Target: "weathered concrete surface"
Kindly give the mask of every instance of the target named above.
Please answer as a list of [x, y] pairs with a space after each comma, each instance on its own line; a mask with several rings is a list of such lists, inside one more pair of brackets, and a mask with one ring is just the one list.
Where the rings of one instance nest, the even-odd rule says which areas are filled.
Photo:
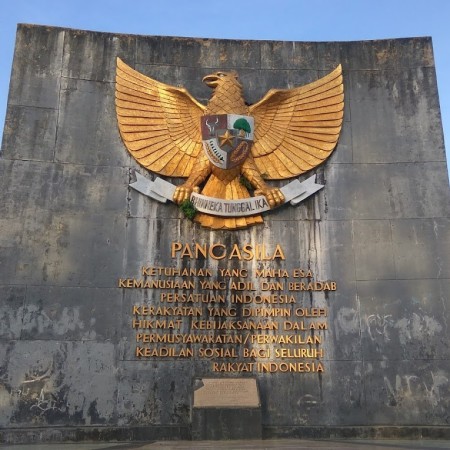
[[[288, 260], [270, 267], [309, 267], [319, 280], [337, 280], [338, 290], [332, 293], [298, 293], [298, 305], [328, 307], [328, 330], [316, 332], [324, 338], [324, 374], [258, 373], [264, 437], [449, 437], [450, 369], [449, 320], [450, 198], [431, 42], [429, 38], [340, 43], [234, 41], [121, 35], [25, 25], [19, 25], [0, 164], [0, 440], [11, 442], [99, 439], [188, 439], [191, 435], [192, 379], [211, 375], [211, 361], [196, 358], [138, 360], [134, 353], [135, 331], [130, 328], [132, 304], [157, 302], [159, 293], [149, 290], [126, 290], [117, 288], [118, 277], [137, 276], [142, 265], [175, 266], [169, 251], [169, 242], [281, 243]], [[271, 88], [286, 88], [316, 80], [341, 63], [344, 71], [345, 103], [344, 127], [337, 147], [329, 161], [315, 171], [326, 188], [297, 207], [283, 207], [266, 215], [263, 226], [239, 232], [210, 232], [182, 218], [177, 206], [158, 204], [127, 188], [134, 169], [152, 179], [127, 153], [117, 130], [114, 105], [115, 57], [144, 73], [169, 84], [185, 86], [196, 98], [205, 103], [211, 94], [200, 78], [216, 69], [238, 70], [248, 103], [256, 102]], [[250, 268], [250, 263], [202, 260], [192, 261], [191, 267]], [[182, 330], [189, 330], [189, 320], [183, 319]]]

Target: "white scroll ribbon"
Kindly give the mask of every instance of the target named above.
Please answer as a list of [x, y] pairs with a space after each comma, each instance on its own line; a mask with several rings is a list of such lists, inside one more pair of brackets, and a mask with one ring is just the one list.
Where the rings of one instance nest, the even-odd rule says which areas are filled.
[[[238, 217], [254, 215], [271, 209], [267, 199], [263, 196], [259, 196], [235, 200], [227, 200], [210, 197], [195, 193], [192, 193], [190, 199], [198, 211], [208, 214], [218, 216]], [[173, 201], [173, 196], [177, 186], [158, 177], [153, 181], [149, 180], [137, 172], [135, 172], [136, 178], [136, 182], [130, 183], [130, 187], [147, 196], [164, 204], [168, 200]], [[290, 202], [291, 205], [296, 205], [324, 187], [324, 185], [317, 184], [315, 181], [316, 176], [314, 175], [302, 182], [295, 180], [280, 188], [285, 198], [284, 203]]]

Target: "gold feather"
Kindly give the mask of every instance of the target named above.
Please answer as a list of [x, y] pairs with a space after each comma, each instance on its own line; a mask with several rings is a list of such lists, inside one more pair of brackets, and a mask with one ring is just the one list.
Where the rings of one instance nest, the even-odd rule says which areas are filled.
[[177, 177], [188, 177], [194, 163], [202, 149], [200, 122], [200, 118], [204, 113], [205, 107], [189, 94], [186, 89], [174, 87], [157, 81], [136, 71], [117, 58], [116, 87], [116, 110], [120, 133], [124, 143], [131, 155], [142, 165], [148, 169], [161, 175]]
[[336, 145], [342, 126], [344, 102], [342, 71], [341, 64], [334, 71], [319, 80], [297, 88], [286, 90], [271, 90], [257, 103], [249, 107], [249, 114], [255, 117], [255, 141], [252, 148], [252, 153], [256, 165], [261, 173], [265, 174], [267, 179], [282, 179], [294, 177], [312, 169], [321, 163], [330, 156]]

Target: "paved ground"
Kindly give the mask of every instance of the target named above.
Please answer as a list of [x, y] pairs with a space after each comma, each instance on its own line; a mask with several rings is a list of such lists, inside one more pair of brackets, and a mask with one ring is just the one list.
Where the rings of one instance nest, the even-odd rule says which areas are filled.
[[407, 450], [450, 449], [450, 441], [422, 440], [409, 441], [404, 440], [291, 440], [267, 440], [263, 441], [179, 441], [173, 442], [163, 441], [131, 443], [95, 443], [91, 444], [83, 443], [59, 444], [24, 445], [9, 445], [1, 444], [0, 449], [19, 450], [133, 450], [218, 450], [222, 449], [239, 450], [260, 450], [273, 449], [280, 450], [311, 449], [366, 450]]

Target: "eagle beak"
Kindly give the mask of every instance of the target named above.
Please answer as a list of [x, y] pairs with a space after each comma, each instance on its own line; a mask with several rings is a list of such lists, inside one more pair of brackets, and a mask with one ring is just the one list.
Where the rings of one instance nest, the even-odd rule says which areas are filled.
[[216, 75], [211, 74], [204, 77], [202, 80], [208, 87], [215, 87], [217, 86], [218, 76]]

